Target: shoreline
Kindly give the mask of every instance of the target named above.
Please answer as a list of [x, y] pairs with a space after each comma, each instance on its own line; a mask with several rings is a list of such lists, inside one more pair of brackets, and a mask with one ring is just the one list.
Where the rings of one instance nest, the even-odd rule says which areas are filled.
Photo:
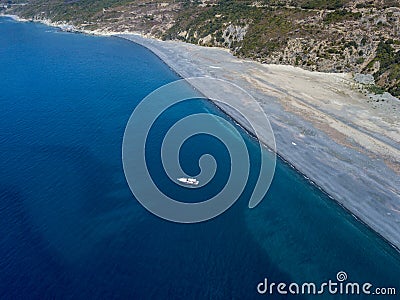
[[[278, 158], [302, 176], [307, 182], [315, 187], [319, 190], [331, 200], [333, 201], [348, 213], [360, 223], [367, 227], [370, 230], [393, 248], [400, 253], [400, 246], [396, 245], [378, 231], [374, 230], [371, 226], [343, 204], [332, 196], [332, 195], [316, 182], [309, 178], [307, 175], [294, 165], [282, 155], [281, 155], [277, 149], [275, 152]], [[254, 139], [258, 140], [257, 136], [243, 125], [242, 123], [235, 118], [235, 116], [225, 110], [216, 103], [210, 99], [206, 99], [212, 104], [219, 110], [226, 115], [235, 123], [248, 133]], [[125, 37], [120, 34], [114, 37], [127, 40], [143, 47], [147, 49], [151, 52], [156, 56], [165, 64], [176, 74], [181, 78], [186, 79], [183, 76], [151, 48], [143, 44], [133, 40]], [[270, 147], [261, 141], [259, 142], [269, 150], [267, 151], [272, 151]], [[312, 73], [326, 74], [330, 74], [332, 73], [314, 72]], [[286, 67], [295, 69], [295, 67], [291, 66]], [[139, 35], [142, 38], [146, 39], [146, 37]], [[204, 95], [202, 91], [198, 91], [203, 95]], [[193, 88], [197, 89], [196, 87]]]
[[[246, 89], [263, 107], [271, 121], [277, 141], [277, 155], [281, 159], [348, 212], [387, 242], [400, 253], [400, 230], [395, 228], [400, 228], [400, 214], [395, 212], [400, 210], [400, 192], [396, 186], [400, 186], [400, 173], [393, 171], [377, 152], [381, 148], [372, 146], [368, 148], [369, 144], [382, 143], [387, 147], [389, 155], [400, 161], [397, 144], [399, 140], [396, 132], [393, 136], [382, 136], [369, 124], [352, 124], [347, 115], [331, 115], [327, 106], [309, 100], [314, 96], [306, 94], [313, 89], [305, 85], [293, 86], [294, 95], [286, 90], [287, 85], [279, 85], [286, 80], [280, 80], [287, 74], [294, 75], [295, 79], [302, 76], [314, 77], [320, 80], [312, 83], [318, 85], [325, 84], [325, 77], [329, 77], [327, 81], [333, 85], [337, 82], [351, 90], [352, 81], [347, 74], [339, 74], [311, 72], [291, 66], [271, 65], [264, 65], [251, 61], [235, 58], [224, 49], [202, 47], [175, 41], [165, 42], [134, 33], [108, 33], [96, 31], [72, 31], [74, 32], [94, 35], [115, 36], [139, 44], [152, 52], [172, 70], [182, 78], [201, 76], [211, 76], [230, 81]], [[366, 176], [363, 172], [372, 156], [376, 158], [373, 164], [379, 172], [371, 172]], [[346, 138], [356, 138], [352, 143], [334, 135], [344, 134], [340, 130], [344, 125], [349, 132]], [[255, 77], [238, 76], [240, 80], [231, 74], [245, 73], [248, 69], [257, 71]], [[56, 24], [41, 20], [33, 20], [64, 30], [65, 23]], [[328, 122], [338, 121], [329, 130], [319, 117], [330, 118]], [[233, 120], [241, 125], [240, 120], [211, 101], [215, 105]], [[346, 176], [341, 181], [341, 168], [348, 168], [352, 176]], [[6, 16], [18, 21], [28, 21], [15, 16]], [[374, 180], [380, 174], [382, 178], [380, 183]], [[298, 113], [299, 110], [311, 114], [307, 116]], [[300, 146], [308, 146], [296, 153]], [[273, 74], [277, 74], [278, 80], [273, 79]], [[331, 160], [329, 164], [324, 164], [324, 160]], [[266, 79], [263, 73], [271, 74]], [[308, 139], [309, 144], [301, 144]], [[334, 160], [336, 155], [342, 158]], [[338, 94], [343, 91], [337, 89]], [[368, 134], [361, 134], [369, 130]], [[316, 153], [320, 157], [313, 157]], [[313, 134], [307, 135], [311, 130]], [[356, 108], [359, 103], [354, 103]], [[358, 142], [360, 147], [355, 147]]]
[[[290, 147], [279, 145], [278, 141], [284, 139], [290, 139], [289, 134], [280, 132], [277, 138], [277, 155], [287, 164], [301, 174], [304, 178], [338, 204], [359, 221], [373, 231], [400, 253], [400, 233], [396, 228], [396, 224], [400, 224], [400, 215], [395, 215], [394, 220], [388, 220], [388, 212], [392, 217], [397, 208], [393, 209], [381, 205], [377, 202], [373, 205], [367, 205], [358, 210], [357, 202], [363, 202], [363, 195], [373, 199], [377, 190], [385, 197], [387, 202], [396, 204], [400, 198], [400, 193], [396, 190], [394, 195], [388, 195], [388, 191], [383, 192], [378, 182], [359, 182], [357, 177], [348, 178], [336, 181], [334, 177], [338, 175], [341, 165], [337, 165], [338, 161], [334, 161], [328, 166], [321, 166], [316, 163], [314, 157], [307, 155], [292, 155]], [[203, 69], [198, 70], [195, 63], [188, 60], [200, 51], [204, 52], [201, 58], [203, 62], [213, 56], [211, 52], [218, 52], [219, 54], [230, 55], [220, 49], [199, 47], [194, 45], [176, 42], [166, 42], [149, 39], [138, 35], [129, 35], [121, 34], [116, 36], [143, 46], [152, 52], [182, 78], [211, 75], [203, 70], [206, 64], [202, 64]], [[312, 73], [318, 76], [327, 76], [344, 81], [346, 86], [351, 82], [347, 74], [336, 74], [311, 72], [289, 66], [263, 65], [261, 66], [274, 69], [286, 69], [290, 72], [307, 73]], [[396, 180], [400, 179], [399, 174], [387, 167], [384, 162], [380, 161], [379, 170], [386, 173], [386, 182], [396, 186]], [[334, 142], [328, 135], [322, 138], [331, 143], [330, 148], [323, 149], [329, 151], [333, 149], [339, 152], [344, 148], [344, 152], [354, 150]], [[240, 124], [237, 116], [223, 110], [228, 116]], [[188, 48], [197, 48], [197, 52], [193, 54], [188, 54]], [[352, 179], [347, 184], [347, 189], [341, 188], [340, 183], [346, 183], [347, 179]], [[354, 165], [362, 170], [364, 160]], [[323, 131], [310, 125], [321, 135], [326, 135]], [[318, 139], [314, 139], [315, 145], [324, 144]], [[253, 97], [255, 89], [246, 89]], [[277, 123], [270, 120], [275, 132]], [[318, 153], [324, 157], [326, 153], [320, 149]], [[363, 156], [368, 160], [369, 156], [357, 152], [358, 155]], [[364, 177], [361, 170], [359, 179], [369, 179]], [[243, 62], [244, 61], [233, 57], [231, 59]], [[285, 115], [292, 113], [282, 110]], [[243, 63], [257, 64], [252, 61]], [[239, 84], [234, 79], [232, 83]], [[285, 132], [285, 126], [280, 126]], [[217, 78], [226, 79], [222, 76]], [[358, 183], [354, 185], [354, 190], [352, 183]], [[214, 65], [212, 70], [216, 70]], [[312, 170], [318, 172], [308, 172]], [[267, 112], [270, 118], [272, 116]], [[359, 186], [359, 193], [357, 187]]]
[[95, 30], [88, 30], [76, 28], [75, 26], [70, 24], [66, 22], [54, 22], [49, 19], [28, 19], [22, 18], [17, 15], [7, 14], [0, 14], [0, 17], [10, 18], [11, 19], [18, 22], [30, 22], [43, 24], [47, 26], [56, 28], [61, 30], [61, 31], [73, 33], [85, 34], [97, 36], [102, 36], [109, 37], [114, 36], [120, 34], [133, 34], [138, 35], [146, 37], [139, 32], [118, 32], [102, 30], [101, 29]]

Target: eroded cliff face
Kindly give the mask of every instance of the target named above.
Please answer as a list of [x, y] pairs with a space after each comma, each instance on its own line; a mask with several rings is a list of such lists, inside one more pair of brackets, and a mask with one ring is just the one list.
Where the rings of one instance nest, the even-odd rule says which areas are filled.
[[146, 35], [164, 39], [175, 39], [206, 46], [215, 46], [228, 48], [236, 55], [267, 63], [296, 65], [309, 70], [329, 72], [350, 72], [370, 74], [374, 75], [377, 86], [373, 86], [374, 91], [386, 90], [397, 96], [400, 96], [400, 0], [351, 1], [347, 0], [297, 0], [241, 1], [206, 0], [202, 1], [166, 1], [96, 0], [67, 1], [57, 0], [6, 1], [0, 0], [4, 11], [32, 19], [48, 19], [53, 21], [72, 23], [78, 30], [99, 30], [111, 32], [138, 32]]

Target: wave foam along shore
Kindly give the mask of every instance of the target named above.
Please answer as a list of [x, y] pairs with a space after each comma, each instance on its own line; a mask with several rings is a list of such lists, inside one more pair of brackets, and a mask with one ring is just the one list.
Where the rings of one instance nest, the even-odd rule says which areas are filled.
[[22, 22], [28, 22], [29, 20], [18, 17], [20, 16], [14, 15], [4, 14], [0, 14], [0, 17], [3, 17], [10, 18], [15, 21]]
[[[246, 89], [262, 106], [268, 115], [276, 137], [278, 154], [286, 161], [338, 202], [346, 209], [396, 247], [400, 248], [400, 119], [397, 113], [400, 109], [400, 103], [396, 100], [382, 102], [378, 104], [354, 89], [351, 75], [310, 72], [292, 66], [266, 65], [251, 61], [235, 58], [226, 50], [214, 48], [207, 48], [175, 41], [166, 42], [145, 38], [139, 35], [119, 34], [117, 36], [145, 46], [158, 56], [183, 78], [202, 76], [211, 76], [232, 82]], [[240, 122], [240, 117], [229, 111], [232, 117]]]

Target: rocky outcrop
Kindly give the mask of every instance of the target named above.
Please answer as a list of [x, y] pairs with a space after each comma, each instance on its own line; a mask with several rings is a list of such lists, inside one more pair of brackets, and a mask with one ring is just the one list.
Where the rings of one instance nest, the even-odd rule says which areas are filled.
[[356, 0], [315, 1], [303, 0], [296, 1], [284, 0], [256, 1], [219, 1], [215, 0], [191, 1], [120, 1], [103, 0], [104, 6], [75, 1], [49, 0], [45, 6], [41, 0], [30, 0], [27, 5], [1, 5], [6, 0], [0, 0], [0, 7], [7, 12], [16, 14], [27, 18], [44, 19], [71, 24], [78, 30], [99, 30], [109, 32], [136, 32], [145, 35], [165, 39], [175, 39], [205, 46], [216, 46], [230, 49], [235, 55], [266, 63], [295, 65], [308, 70], [328, 72], [347, 72], [372, 74], [378, 87], [400, 97], [400, 2], [396, 0], [372, 0], [368, 1]]

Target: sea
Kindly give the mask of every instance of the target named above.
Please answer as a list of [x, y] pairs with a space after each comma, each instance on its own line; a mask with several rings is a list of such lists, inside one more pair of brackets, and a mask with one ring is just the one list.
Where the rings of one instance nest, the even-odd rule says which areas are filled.
[[[133, 196], [124, 175], [121, 151], [125, 127], [136, 106], [153, 90], [181, 78], [146, 48], [121, 38], [95, 36], [63, 32], [55, 28], [32, 22], [19, 22], [3, 17], [0, 21], [0, 299], [376, 299], [398, 299], [400, 292], [400, 254], [393, 247], [278, 157], [274, 180], [265, 198], [255, 209], [249, 209], [248, 204], [257, 176], [257, 158], [262, 150], [255, 140], [242, 130], [252, 163], [248, 183], [238, 201], [224, 213], [209, 221], [193, 224], [180, 224], [164, 220], [147, 211]], [[205, 113], [229, 119], [209, 101], [194, 100], [164, 114], [146, 145], [151, 159], [147, 160], [153, 181], [165, 182], [165, 177], [158, 149], [169, 126], [178, 119], [194, 113]], [[370, 283], [372, 293], [378, 288], [397, 288], [397, 296], [331, 294], [313, 295], [304, 294], [296, 295], [264, 292], [265, 282], [291, 284], [314, 283], [319, 286], [330, 280], [334, 282]], [[194, 177], [199, 172], [198, 157], [205, 153], [210, 153], [221, 166], [229, 166], [229, 153], [215, 138], [200, 134], [183, 145], [180, 160], [184, 169]], [[229, 175], [229, 167], [220, 168], [205, 192], [215, 194], [223, 187]], [[184, 203], [181, 189], [171, 190]]]

